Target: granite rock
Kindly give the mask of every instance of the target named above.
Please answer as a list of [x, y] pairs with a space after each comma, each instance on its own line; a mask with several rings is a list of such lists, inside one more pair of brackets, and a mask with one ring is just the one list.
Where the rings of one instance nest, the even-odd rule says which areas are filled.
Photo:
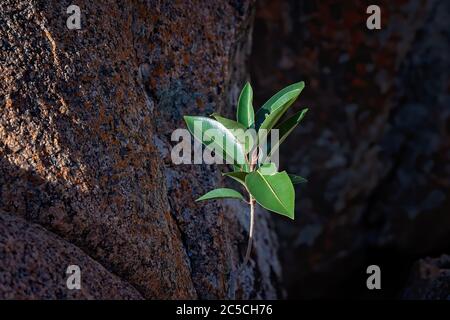
[[[68, 30], [66, 25], [68, 1], [5, 0], [0, 3], [0, 150], [0, 209], [44, 228], [79, 248], [107, 269], [137, 289], [144, 298], [227, 298], [231, 271], [242, 261], [248, 221], [240, 219], [246, 209], [217, 202], [199, 205], [193, 202], [201, 193], [222, 183], [218, 170], [208, 166], [175, 166], [170, 162], [171, 131], [183, 127], [182, 114], [206, 114], [212, 110], [230, 114], [234, 112], [237, 90], [243, 83], [247, 74], [245, 63], [249, 53], [254, 3], [250, 1], [211, 2], [207, 1], [76, 1], [81, 10], [81, 30]], [[276, 255], [277, 241], [269, 227], [259, 230], [261, 240], [255, 242], [254, 261], [238, 284], [237, 298], [276, 297], [280, 270]], [[266, 216], [262, 214], [261, 223], [266, 226]], [[249, 287], [247, 277], [257, 284]]]
[[[13, 216], [1, 211], [0, 218], [0, 299], [142, 299], [140, 293], [129, 284], [110, 272], [80, 249], [41, 227], [41, 226], [29, 223], [17, 216]], [[80, 269], [80, 279], [81, 289], [68, 290], [66, 283], [69, 276], [66, 272], [67, 268], [72, 265], [77, 265]]]

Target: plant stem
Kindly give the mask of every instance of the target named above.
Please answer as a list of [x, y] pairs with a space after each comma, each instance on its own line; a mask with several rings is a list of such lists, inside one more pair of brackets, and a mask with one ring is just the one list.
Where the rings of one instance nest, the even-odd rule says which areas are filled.
[[[248, 202], [250, 206], [250, 217], [249, 234], [246, 252], [245, 255], [243, 262], [237, 271], [236, 275], [238, 276], [243, 270], [249, 261], [252, 247], [254, 230], [255, 203], [256, 202], [255, 198], [251, 195], [250, 191], [249, 191], [246, 186], [245, 188], [249, 196], [249, 200]], [[252, 154], [250, 164], [250, 171], [253, 171], [255, 167], [257, 160], [257, 150], [255, 150]]]
[[245, 257], [242, 266], [244, 267], [248, 262], [250, 257], [252, 246], [254, 227], [254, 214], [255, 204], [255, 200], [250, 194], [250, 219], [249, 234], [247, 247]]
[[[253, 239], [254, 228], [255, 202], [255, 198], [251, 195], [250, 191], [249, 191], [246, 186], [246, 189], [249, 195], [250, 215], [250, 219], [249, 234], [247, 247], [246, 252], [243, 263], [242, 264], [239, 270], [239, 274], [242, 271], [247, 264], [249, 260], [251, 252]], [[257, 150], [254, 150], [251, 156], [250, 167], [250, 171], [253, 171], [255, 167], [257, 160]]]
[[[252, 246], [253, 240], [255, 207], [256, 201], [251, 194], [246, 186], [245, 188], [249, 196], [249, 200], [248, 203], [250, 207], [250, 217], [249, 234], [246, 252], [243, 262], [238, 269], [231, 273], [230, 286], [229, 284], [228, 292], [229, 298], [234, 300], [235, 298], [237, 281], [239, 276], [244, 269], [248, 262], [250, 257]], [[253, 162], [250, 166], [251, 170], [255, 169]]]
[[249, 260], [251, 252], [253, 239], [254, 227], [255, 200], [249, 192], [250, 217], [249, 235], [246, 252], [243, 262], [237, 270], [231, 273], [230, 285], [228, 289], [229, 289], [228, 294], [230, 299], [235, 299], [237, 279], [247, 264]]

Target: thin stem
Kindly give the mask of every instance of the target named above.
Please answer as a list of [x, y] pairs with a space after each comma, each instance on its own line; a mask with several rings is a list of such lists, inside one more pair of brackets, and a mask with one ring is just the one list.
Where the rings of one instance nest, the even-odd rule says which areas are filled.
[[[254, 197], [251, 195], [250, 191], [246, 188], [249, 195], [250, 215], [250, 219], [249, 234], [247, 247], [246, 252], [243, 263], [242, 264], [240, 268], [239, 273], [240, 273], [247, 264], [249, 260], [251, 252], [252, 246], [254, 229], [255, 201]], [[256, 164], [257, 158], [257, 150], [254, 150], [251, 156], [250, 169], [252, 172]]]
[[[255, 199], [251, 194], [247, 188], [246, 186], [245, 188], [248, 193], [249, 197], [248, 205], [249, 203], [250, 209], [250, 218], [249, 235], [248, 239], [246, 252], [243, 263], [241, 265], [237, 271], [236, 276], [238, 276], [244, 269], [248, 262], [250, 258], [252, 248], [254, 229], [255, 204]], [[251, 170], [252, 172], [255, 167], [257, 158], [257, 153], [255, 149], [251, 157], [250, 168], [250, 172]]]
[[250, 257], [252, 247], [254, 228], [254, 216], [255, 204], [255, 200], [249, 192], [249, 196], [250, 200], [249, 202], [250, 208], [250, 219], [249, 234], [247, 247], [245, 256], [243, 262], [237, 270], [231, 273], [230, 285], [228, 289], [228, 294], [230, 299], [235, 299], [237, 280], [239, 276], [244, 269], [248, 262]]
[[255, 202], [254, 198], [250, 195], [250, 219], [249, 234], [247, 247], [246, 252], [243, 263], [241, 269], [246, 266], [249, 260], [251, 252], [252, 246], [253, 237], [254, 229], [254, 216]]
[[243, 262], [237, 271], [237, 275], [239, 275], [244, 269], [248, 262], [250, 258], [252, 247], [254, 230], [255, 200], [249, 192], [250, 217], [249, 234], [245, 256]]

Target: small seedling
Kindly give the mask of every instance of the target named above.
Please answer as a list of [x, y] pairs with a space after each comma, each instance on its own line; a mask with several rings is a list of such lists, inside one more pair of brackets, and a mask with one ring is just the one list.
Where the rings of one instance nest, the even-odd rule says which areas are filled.
[[[304, 178], [286, 173], [286, 171], [278, 172], [275, 164], [266, 162], [278, 149], [280, 145], [299, 123], [303, 118], [308, 109], [303, 109], [279, 124], [281, 118], [297, 99], [304, 87], [304, 81], [288, 86], [271, 97], [255, 114], [253, 107], [253, 93], [250, 83], [246, 84], [242, 90], [239, 98], [237, 112], [237, 121], [222, 117], [214, 113], [211, 117], [191, 116], [184, 117], [187, 126], [192, 135], [207, 147], [218, 153], [232, 165], [233, 171], [222, 174], [241, 183], [248, 196], [248, 200], [238, 191], [228, 188], [221, 188], [210, 191], [195, 201], [201, 201], [222, 198], [230, 198], [242, 200], [250, 206], [250, 222], [248, 244], [244, 260], [239, 271], [248, 263], [251, 252], [254, 228], [255, 202], [259, 203], [262, 207], [274, 212], [294, 219], [295, 192], [293, 184], [307, 182]], [[278, 129], [278, 142], [265, 147], [267, 136]], [[207, 132], [213, 129], [223, 136], [219, 139], [215, 139]], [[258, 133], [250, 137], [243, 134], [245, 130]], [[196, 130], [195, 125], [201, 128]]]

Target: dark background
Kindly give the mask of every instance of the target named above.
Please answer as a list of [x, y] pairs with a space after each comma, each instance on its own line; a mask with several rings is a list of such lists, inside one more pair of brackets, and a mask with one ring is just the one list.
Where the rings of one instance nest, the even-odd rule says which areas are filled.
[[[253, 34], [253, 46], [250, 60], [251, 78], [255, 93], [255, 108], [261, 106], [272, 94], [291, 83], [304, 80], [307, 85], [295, 106], [311, 108], [300, 127], [290, 136], [281, 149], [281, 168], [306, 177], [310, 182], [297, 188], [296, 223], [274, 216], [281, 244], [280, 255], [282, 262], [284, 283], [288, 298], [377, 298], [408, 297], [408, 286], [415, 290], [410, 270], [418, 259], [450, 253], [450, 200], [449, 196], [450, 170], [449, 130], [450, 126], [449, 90], [449, 1], [398, 1], [283, 1], [258, 1]], [[382, 291], [369, 291], [366, 287], [366, 267], [374, 263], [381, 267]], [[381, 8], [381, 30], [367, 30], [366, 25], [366, 7], [377, 3]]]

